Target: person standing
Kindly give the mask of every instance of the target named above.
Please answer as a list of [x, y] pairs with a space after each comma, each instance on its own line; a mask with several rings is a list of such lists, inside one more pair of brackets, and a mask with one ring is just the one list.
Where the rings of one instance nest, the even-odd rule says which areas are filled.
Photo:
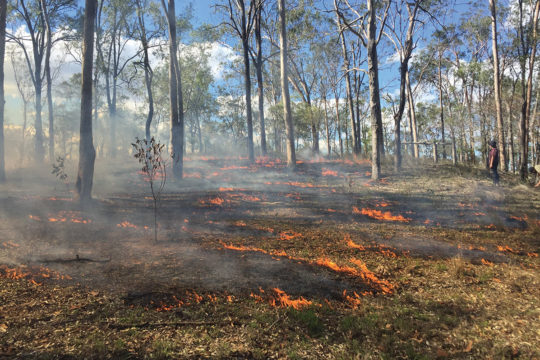
[[495, 186], [499, 186], [499, 176], [498, 172], [499, 158], [499, 150], [497, 149], [497, 145], [496, 141], [493, 140], [489, 142], [490, 148], [488, 160], [488, 163], [492, 179], [493, 179], [493, 183]]

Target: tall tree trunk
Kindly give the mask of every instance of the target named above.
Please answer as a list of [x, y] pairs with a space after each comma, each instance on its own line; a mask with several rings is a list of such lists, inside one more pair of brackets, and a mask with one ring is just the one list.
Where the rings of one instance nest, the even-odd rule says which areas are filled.
[[506, 146], [505, 142], [503, 120], [502, 116], [501, 97], [500, 72], [498, 51], [497, 30], [496, 7], [496, 0], [489, 0], [491, 15], [492, 42], [493, 62], [494, 87], [495, 91], [495, 101], [497, 121], [497, 132], [500, 151], [500, 160], [503, 166], [504, 172], [508, 171], [508, 163], [506, 153]]
[[263, 72], [262, 47], [261, 25], [262, 11], [262, 2], [263, 1], [259, 0], [257, 11], [257, 14], [255, 18], [255, 36], [257, 47], [257, 55], [255, 64], [256, 68], [257, 81], [258, 87], [258, 104], [259, 116], [261, 131], [261, 148], [262, 156], [266, 156], [267, 152], [266, 135], [265, 123], [264, 108], [264, 95]]
[[409, 71], [407, 71], [406, 76], [407, 92], [408, 104], [410, 112], [411, 122], [412, 141], [414, 142], [413, 149], [414, 147], [414, 157], [419, 159], [419, 147], [417, 143], [418, 141], [418, 134], [416, 118], [415, 110], [414, 101], [412, 90], [410, 82]]
[[370, 95], [371, 124], [372, 136], [372, 179], [377, 180], [381, 177], [381, 163], [380, 159], [383, 154], [384, 148], [382, 136], [382, 120], [380, 100], [379, 79], [377, 47], [376, 30], [376, 14], [373, 0], [368, 0], [368, 11], [369, 15], [368, 20], [368, 41], [367, 45], [368, 57], [369, 87]]
[[35, 121], [34, 125], [36, 134], [35, 133], [34, 154], [34, 158], [37, 163], [42, 163], [44, 159], [43, 129], [42, 118], [42, 96], [41, 92], [42, 86], [41, 75], [41, 71], [36, 71], [38, 76], [36, 76], [35, 97], [35, 102], [34, 106], [35, 110]]
[[[441, 140], [443, 144], [445, 141], [445, 136], [444, 113], [443, 102], [442, 79], [442, 53], [440, 49], [439, 52], [438, 72], [439, 92], [440, 111], [441, 133]], [[442, 155], [445, 160], [446, 158], [446, 153], [444, 145]]]
[[339, 15], [336, 14], [337, 18], [338, 32], [339, 30], [342, 48], [343, 58], [343, 69], [345, 73], [346, 85], [346, 93], [347, 101], [349, 109], [349, 117], [351, 125], [353, 129], [353, 143], [354, 153], [359, 155], [360, 149], [356, 141], [357, 137], [355, 124], [354, 107], [352, 93], [352, 88], [349, 70], [350, 70], [350, 64], [346, 41], [344, 33]]
[[339, 96], [337, 92], [337, 91], [333, 94], [335, 95], [335, 99], [336, 119], [338, 136], [340, 149], [340, 154], [343, 159], [344, 153], [343, 144], [341, 128], [341, 123], [339, 113]]
[[167, 16], [169, 39], [169, 84], [170, 106], [171, 134], [172, 155], [173, 163], [173, 176], [178, 180], [182, 179], [183, 175], [183, 140], [184, 134], [183, 113], [183, 109], [178, 106], [182, 104], [181, 89], [181, 82], [180, 69], [178, 61], [177, 52], [176, 22], [175, 7], [175, 0], [168, 0], [168, 5], [165, 4], [165, 0], [161, 0], [162, 6]]
[[0, 0], [0, 183], [6, 182], [5, 165], [5, 155], [4, 151], [5, 147], [4, 138], [4, 111], [5, 105], [4, 82], [4, 69], [5, 47], [6, 20], [7, 10], [7, 0]]
[[78, 174], [77, 176], [76, 187], [79, 199], [81, 203], [87, 203], [91, 198], [93, 181], [94, 165], [96, 153], [93, 145], [92, 122], [92, 80], [93, 58], [94, 34], [94, 25], [97, 1], [95, 0], [85, 0], [84, 26], [82, 76], [81, 100], [80, 138]]
[[326, 93], [323, 93], [324, 114], [325, 120], [326, 139], [327, 143], [327, 155], [329, 159], [331, 156], [331, 148], [330, 135], [329, 122], [328, 115], [327, 102]]
[[46, 37], [47, 37], [45, 57], [45, 64], [44, 69], [46, 77], [47, 85], [47, 99], [48, 109], [49, 131], [49, 159], [52, 163], [55, 161], [54, 140], [55, 135], [54, 128], [54, 115], [53, 111], [52, 88], [52, 79], [50, 65], [50, 60], [52, 44], [52, 37], [51, 28], [47, 6], [45, 0], [41, 0], [40, 3], [42, 12], [44, 17], [46, 28]]
[[150, 130], [154, 112], [154, 104], [152, 87], [153, 73], [150, 65], [149, 54], [149, 49], [148, 40], [146, 34], [146, 29], [144, 19], [144, 11], [140, 0], [136, 0], [137, 9], [137, 13], [139, 26], [140, 30], [141, 38], [140, 38], [143, 49], [143, 61], [145, 80], [145, 84], [147, 92], [149, 107], [147, 117], [145, 124], [145, 136], [147, 141], [151, 141], [151, 132]]
[[[523, 92], [523, 102], [521, 112], [520, 130], [521, 134], [521, 153], [520, 176], [522, 180], [526, 180], [528, 176], [528, 159], [529, 151], [528, 147], [529, 145], [528, 132], [530, 120], [532, 93], [532, 89], [533, 87], [532, 80], [534, 72], [534, 67], [538, 37], [537, 31], [540, 8], [540, 0], [536, 0], [535, 8], [532, 20], [532, 28], [533, 30], [531, 42], [532, 43], [530, 52], [528, 74], [526, 86], [522, 86], [527, 90]], [[522, 66], [522, 84], [525, 85], [525, 66]], [[522, 5], [520, 2], [520, 12]]]
[[280, 57], [281, 84], [284, 113], [287, 141], [287, 162], [289, 167], [294, 169], [296, 166], [296, 159], [294, 143], [294, 129], [292, 121], [292, 113], [290, 101], [288, 78], [287, 51], [286, 17], [285, 0], [278, 0], [280, 19], [280, 42], [281, 46]]

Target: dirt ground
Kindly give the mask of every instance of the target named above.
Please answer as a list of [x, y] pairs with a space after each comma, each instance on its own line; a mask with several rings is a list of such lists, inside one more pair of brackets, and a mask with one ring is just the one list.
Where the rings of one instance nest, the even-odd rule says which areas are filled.
[[382, 181], [371, 181], [368, 161], [300, 161], [297, 172], [291, 172], [277, 159], [260, 159], [252, 166], [243, 159], [200, 157], [186, 160], [185, 179], [179, 183], [168, 180], [157, 211], [158, 239], [154, 240], [153, 209], [149, 186], [134, 164], [97, 165], [93, 205], [81, 209], [66, 187], [51, 175], [20, 171], [12, 173], [8, 184], [0, 188], [0, 358], [190, 359], [211, 358], [336, 358], [538, 358], [540, 354], [539, 298], [540, 192], [504, 174], [501, 187], [493, 187], [483, 170], [448, 165], [416, 164], [397, 174], [385, 167]]

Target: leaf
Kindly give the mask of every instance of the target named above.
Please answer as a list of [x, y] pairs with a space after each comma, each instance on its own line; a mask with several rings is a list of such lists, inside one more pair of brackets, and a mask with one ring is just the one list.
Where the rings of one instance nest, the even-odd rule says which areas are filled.
[[474, 341], [470, 340], [469, 341], [465, 349], [464, 348], [464, 352], [470, 352], [472, 350], [473, 342]]
[[0, 332], [4, 333], [7, 332], [8, 326], [6, 324], [2, 323], [1, 325], [0, 323]]

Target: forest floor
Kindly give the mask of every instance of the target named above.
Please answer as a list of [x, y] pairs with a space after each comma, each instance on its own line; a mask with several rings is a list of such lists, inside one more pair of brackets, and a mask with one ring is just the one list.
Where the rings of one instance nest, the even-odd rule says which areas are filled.
[[199, 158], [185, 161], [185, 180], [177, 184], [168, 180], [158, 211], [158, 242], [154, 241], [152, 203], [148, 184], [135, 167], [98, 165], [95, 178], [95, 201], [83, 210], [51, 175], [40, 177], [29, 171], [12, 172], [10, 182], [0, 188], [0, 358], [35, 359], [172, 359], [233, 358], [238, 359], [471, 358], [540, 358], [540, 190], [519, 183], [514, 176], [503, 175], [501, 187], [493, 187], [484, 170], [443, 164], [416, 164], [397, 174], [385, 167], [382, 181], [370, 181], [370, 163], [346, 161], [299, 162], [298, 171], [290, 173], [281, 161], [261, 159], [253, 166], [240, 159]]

